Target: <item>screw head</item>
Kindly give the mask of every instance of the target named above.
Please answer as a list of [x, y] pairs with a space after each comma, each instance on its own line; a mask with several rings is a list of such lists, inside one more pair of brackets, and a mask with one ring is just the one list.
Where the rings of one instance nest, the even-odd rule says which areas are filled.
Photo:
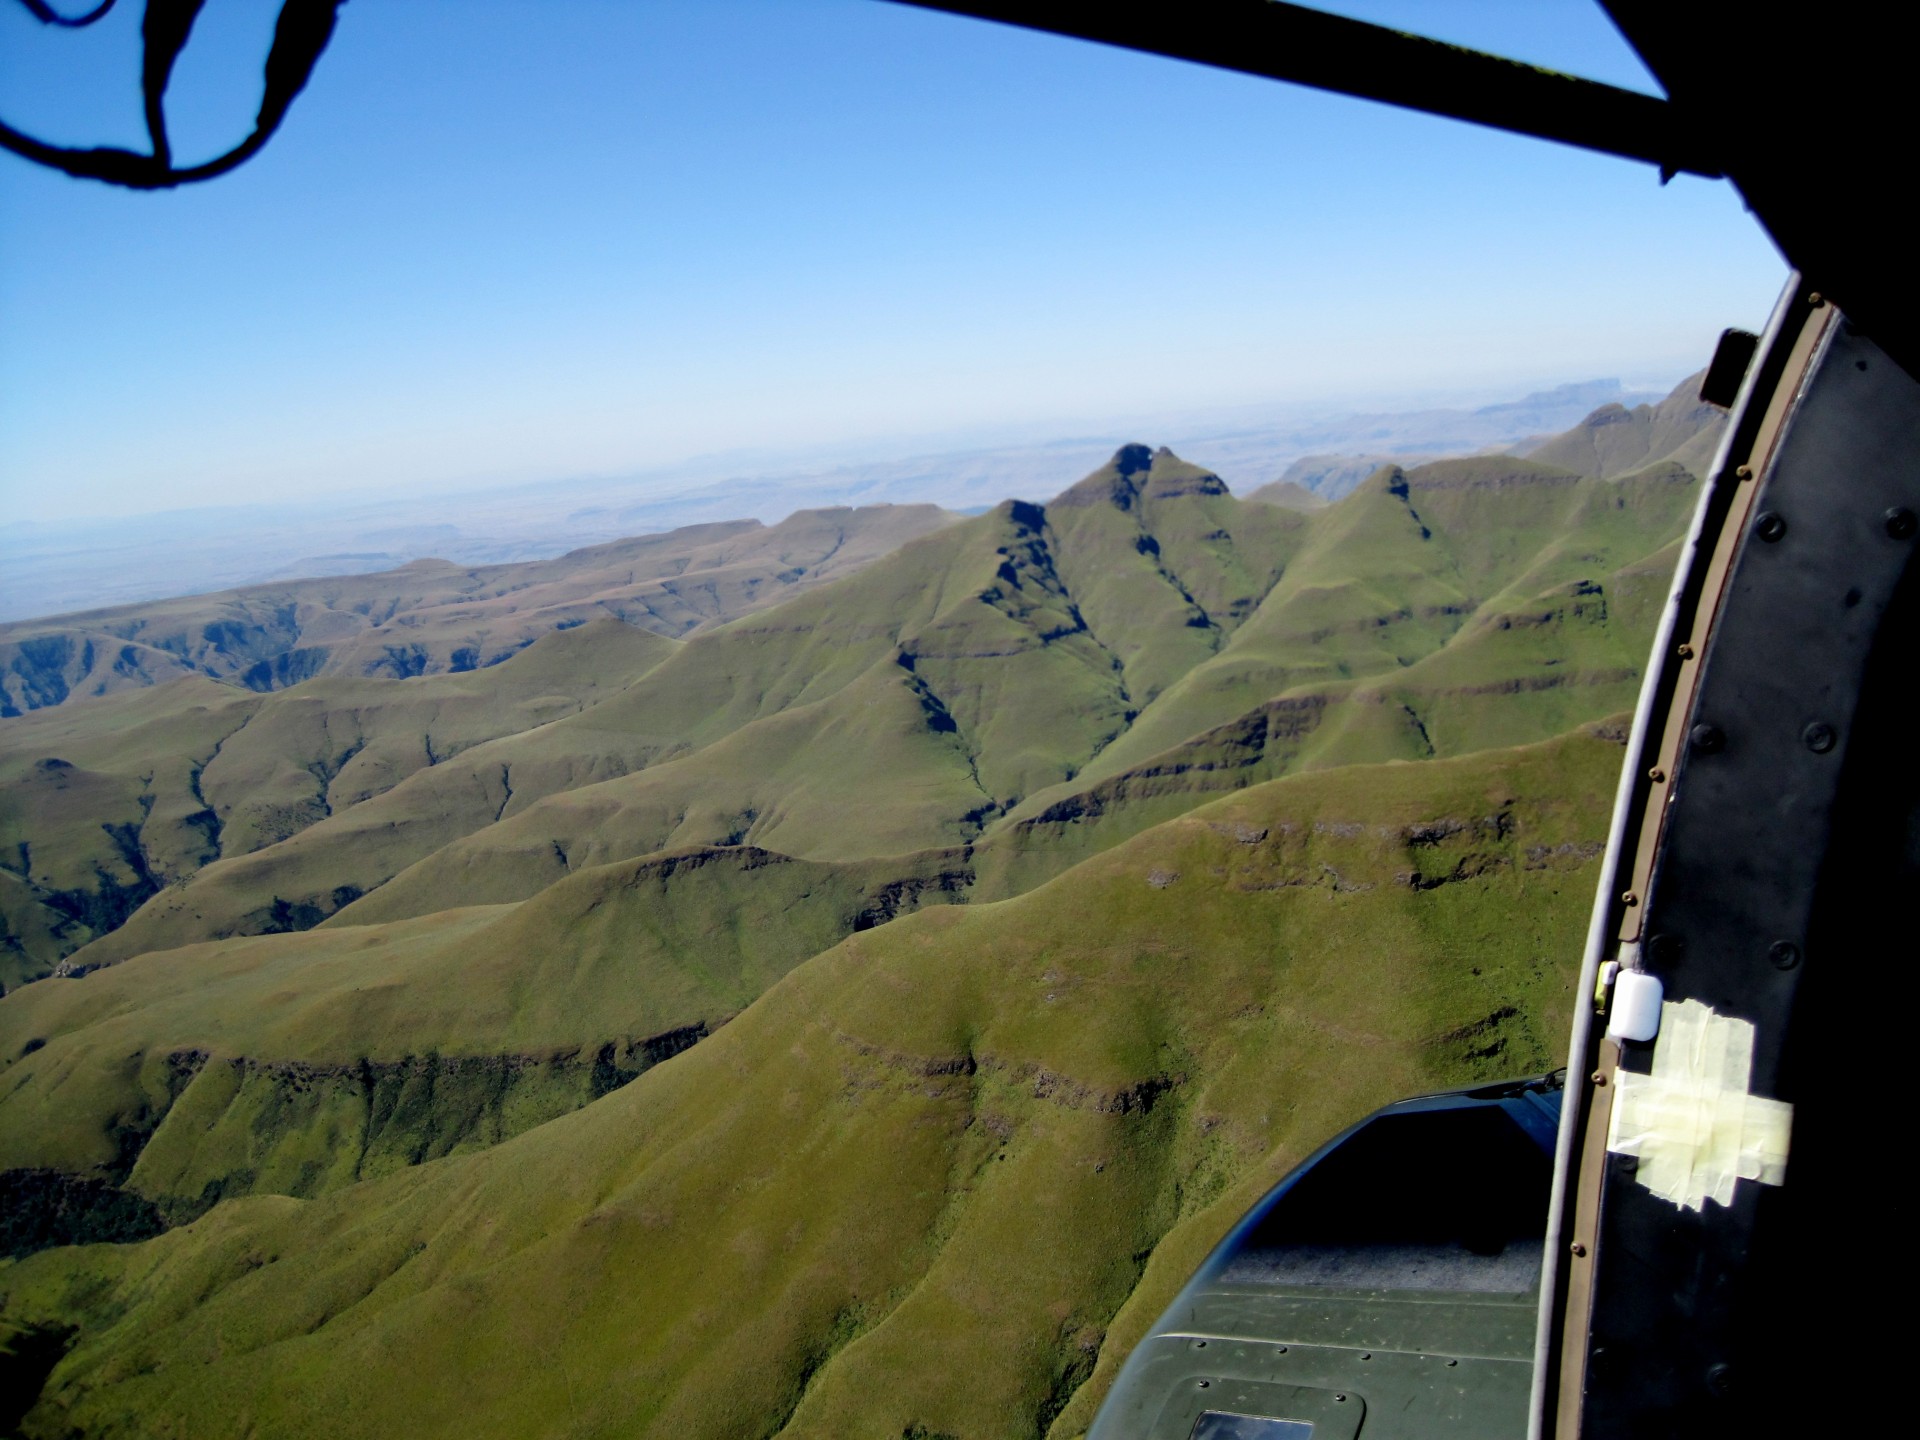
[[1570, 1246], [1570, 1253], [1577, 1258], [1586, 1256], [1587, 1251], [1585, 1246], [1582, 1242], [1575, 1241]]
[[1705, 722], [1692, 727], [1689, 736], [1692, 747], [1698, 752], [1704, 754], [1715, 754], [1723, 750], [1725, 745], [1725, 734], [1716, 726]]
[[1798, 946], [1791, 941], [1782, 940], [1774, 943], [1769, 950], [1769, 959], [1776, 968], [1783, 971], [1791, 970], [1800, 963], [1802, 955]]
[[1832, 726], [1824, 722], [1815, 722], [1808, 725], [1803, 732], [1802, 739], [1807, 748], [1815, 754], [1824, 754], [1830, 752], [1837, 742], [1836, 732]]
[[1649, 781], [1656, 784], [1663, 783], [1666, 778], [1664, 770], [1658, 767], [1653, 767], [1648, 772], [1648, 777]]
[[1686, 660], [1693, 658], [1695, 652], [1691, 644], [1683, 643], [1678, 646], [1676, 652], [1679, 659]]
[[1784, 518], [1776, 512], [1765, 512], [1758, 519], [1756, 526], [1756, 533], [1763, 542], [1776, 544], [1787, 533], [1787, 523]]
[[1899, 540], [1912, 539], [1920, 525], [1913, 511], [1903, 507], [1892, 507], [1885, 512], [1884, 519], [1886, 533], [1892, 538]]
[[1754, 472], [1750, 466], [1746, 465], [1742, 465], [1736, 468], [1736, 478], [1741, 481], [1750, 481], [1753, 477]]

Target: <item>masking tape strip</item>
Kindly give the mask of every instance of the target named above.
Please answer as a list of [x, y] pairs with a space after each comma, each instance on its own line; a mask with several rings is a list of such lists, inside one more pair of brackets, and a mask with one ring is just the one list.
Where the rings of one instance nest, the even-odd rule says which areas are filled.
[[1656, 1195], [1689, 1210], [1702, 1210], [1708, 1197], [1725, 1207], [1733, 1201], [1736, 1178], [1774, 1185], [1784, 1184], [1793, 1106], [1749, 1094], [1754, 1036], [1751, 1022], [1719, 1015], [1700, 1001], [1665, 1002], [1650, 1075], [1617, 1070], [1608, 1137], [1608, 1151], [1638, 1158], [1637, 1180]]

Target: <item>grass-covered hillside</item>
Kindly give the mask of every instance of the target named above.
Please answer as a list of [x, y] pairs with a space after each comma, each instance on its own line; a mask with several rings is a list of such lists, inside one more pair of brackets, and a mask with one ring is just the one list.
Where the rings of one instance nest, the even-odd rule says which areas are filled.
[[1360, 1113], [1400, 1093], [1554, 1063], [1629, 706], [1690, 506], [1710, 415], [1642, 419], [1641, 463], [1602, 474], [1500, 454], [1383, 470], [1323, 509], [1236, 498], [1210, 473], [1137, 445], [1055, 497], [936, 527], [788, 600], [673, 638], [611, 616], [546, 633], [497, 666], [398, 678], [329, 672], [271, 691], [190, 676], [0, 720], [0, 1254], [0, 1380], [37, 1401], [24, 1434], [1074, 1436], [1128, 1345], [1260, 1186]]
[[[17, 1353], [59, 1360], [24, 1428], [28, 1435], [295, 1435], [1020, 1436], [1077, 1434], [1125, 1350], [1239, 1209], [1291, 1162], [1367, 1109], [1405, 1092], [1549, 1066], [1557, 1056], [1619, 745], [1582, 735], [1449, 761], [1336, 769], [1262, 784], [1154, 827], [1011, 901], [929, 908], [853, 934], [799, 964], [747, 948], [768, 912], [651, 876], [631, 949], [583, 936], [579, 996], [656, 1025], [734, 1002], [726, 987], [782, 977], [722, 1028], [590, 1104], [492, 1145], [415, 1142], [441, 1158], [410, 1166], [396, 1150], [410, 1099], [386, 1075], [431, 1034], [442, 1073], [456, 1072], [458, 1027], [487, 1044], [583, 1046], [556, 1000], [574, 980], [537, 957], [526, 986], [500, 983], [514, 950], [480, 938], [511, 920], [491, 912], [453, 917], [452, 951], [423, 943], [417, 922], [270, 937], [144, 956], [80, 981], [31, 985], [4, 1001], [7, 1053], [5, 1129], [46, 1161], [81, 1166], [113, 1147], [112, 1121], [165, 1109], [129, 1180], [170, 1201], [250, 1155], [263, 1174], [308, 1177], [298, 1192], [228, 1200], [143, 1244], [62, 1245], [0, 1267], [0, 1292]], [[773, 875], [777, 898], [817, 926], [858, 902], [856, 876]], [[477, 972], [471, 992], [444, 983], [462, 950]], [[625, 871], [592, 879], [608, 895], [636, 885]], [[417, 1069], [412, 1124], [431, 1111]]]
[[0, 721], [0, 918], [8, 983], [181, 944], [524, 899], [579, 869], [677, 846], [745, 844], [835, 862], [970, 845], [1043, 827], [1073, 855], [1089, 822], [1116, 839], [1115, 810], [1162, 818], [1202, 795], [1304, 767], [1453, 754], [1536, 739], [1629, 705], [1696, 476], [1669, 457], [1611, 479], [1499, 455], [1382, 470], [1344, 501], [1313, 513], [1234, 498], [1211, 474], [1132, 446], [1044, 506], [1016, 502], [904, 544], [842, 579], [670, 645], [610, 620], [558, 633], [486, 672], [378, 680], [326, 675], [264, 697], [190, 680]]

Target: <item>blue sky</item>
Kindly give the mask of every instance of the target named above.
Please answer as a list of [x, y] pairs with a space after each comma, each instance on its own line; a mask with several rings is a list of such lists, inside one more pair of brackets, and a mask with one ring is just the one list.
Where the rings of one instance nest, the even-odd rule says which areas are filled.
[[[1730, 189], [1545, 144], [1285, 86], [867, 0], [351, 0], [312, 84], [265, 155], [226, 179], [164, 195], [131, 194], [54, 175], [0, 155], [0, 519], [56, 519], [347, 491], [442, 488], [638, 469], [714, 451], [1011, 434], [1217, 407], [1356, 403], [1421, 393], [1489, 394], [1602, 375], [1665, 383], [1703, 362], [1720, 327], [1762, 321], [1784, 270]], [[136, 6], [86, 35], [49, 33], [0, 3], [0, 116], [64, 143], [138, 143]], [[1652, 83], [1588, 0], [1355, 0], [1328, 7], [1644, 89]], [[212, 154], [246, 131], [275, 5], [211, 0], [174, 85], [176, 155]]]

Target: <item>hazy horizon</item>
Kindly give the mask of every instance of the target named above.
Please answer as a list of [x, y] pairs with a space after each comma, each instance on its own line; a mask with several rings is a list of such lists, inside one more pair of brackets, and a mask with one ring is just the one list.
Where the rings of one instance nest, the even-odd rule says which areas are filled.
[[[114, 516], [391, 491], [456, 493], [679, 466], [782, 468], [1011, 444], [1111, 428], [1114, 417], [1363, 407], [1425, 393], [1506, 397], [1592, 375], [1667, 381], [1702, 364], [1720, 327], [1761, 322], [1784, 270], [1729, 188], [1682, 177], [1663, 189], [1644, 167], [1327, 95], [869, 0], [539, 6], [353, 6], [281, 136], [234, 176], [169, 194], [128, 194], [1, 159], [0, 522]], [[12, 7], [0, 12], [0, 88], [10, 121], [69, 144], [134, 140], [138, 121], [133, 11], [79, 34], [49, 32]], [[1331, 7], [1645, 89], [1646, 74], [1592, 6], [1359, 0]], [[251, 112], [270, 5], [230, 0], [203, 13], [170, 99], [181, 154], [215, 150]]]
[[1003, 428], [998, 445], [956, 449], [925, 448], [953, 435], [794, 451], [705, 457], [628, 473], [452, 487], [361, 489], [116, 515], [0, 521], [10, 563], [0, 573], [0, 623], [34, 621], [111, 606], [326, 575], [370, 574], [429, 558], [472, 566], [545, 559], [590, 545], [697, 524], [745, 520], [775, 524], [800, 511], [843, 505], [930, 504], [974, 514], [1010, 497], [1044, 503], [1129, 443], [1163, 445], [1219, 474], [1240, 495], [1281, 477], [1292, 463], [1316, 455], [1387, 454], [1407, 460], [1508, 446], [1569, 425], [1603, 402], [1653, 400], [1672, 387], [1634, 389], [1609, 378], [1565, 383], [1519, 396], [1498, 394], [1485, 406], [1331, 411], [1305, 406], [1204, 410], [1136, 426], [1120, 421], [1076, 435]]

